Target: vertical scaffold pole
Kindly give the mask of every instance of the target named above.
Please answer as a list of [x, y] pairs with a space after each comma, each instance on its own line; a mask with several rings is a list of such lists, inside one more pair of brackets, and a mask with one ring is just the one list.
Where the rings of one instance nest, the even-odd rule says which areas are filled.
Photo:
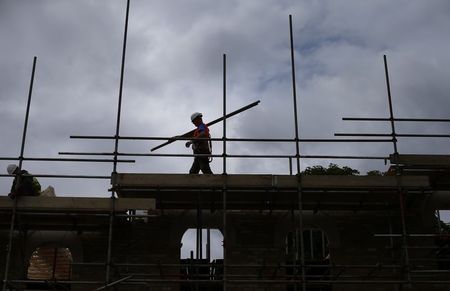
[[226, 117], [225, 119], [226, 113], [226, 54], [223, 54], [223, 117], [224, 115], [223, 124], [223, 178], [224, 176], [222, 192], [223, 196], [223, 290], [226, 291], [227, 287], [227, 230], [226, 232], [227, 226], [227, 179], [226, 156], [227, 156], [226, 152]]
[[406, 221], [404, 199], [404, 192], [402, 188], [399, 180], [400, 176], [400, 170], [398, 162], [398, 156], [397, 137], [395, 129], [395, 121], [393, 109], [388, 68], [387, 59], [386, 55], [383, 56], [384, 64], [386, 81], [388, 101], [391, 127], [391, 131], [392, 139], [394, 150], [394, 161], [396, 169], [397, 185], [397, 191], [399, 196], [400, 214], [401, 218], [402, 234], [402, 241], [404, 256], [404, 263], [406, 271], [406, 279], [409, 285], [411, 281], [410, 272], [410, 267], [408, 247], [407, 236]]
[[200, 194], [197, 194], [197, 214], [196, 235], [196, 253], [197, 251], [196, 259], [203, 259], [203, 246], [202, 248], [203, 240], [202, 231], [203, 227], [202, 218], [202, 210], [201, 199]]
[[436, 216], [438, 228], [438, 233], [441, 234], [442, 234], [441, 219], [440, 215], [440, 211], [438, 209], [436, 212]]
[[[32, 71], [29, 89], [27, 104], [25, 119], [22, 138], [21, 149], [19, 159], [19, 174], [21, 172], [24, 156], [23, 158], [26, 141], [26, 138], [30, 108], [34, 81], [35, 71], [36, 67], [37, 57], [35, 56], [33, 60]], [[17, 196], [14, 200], [10, 227], [8, 243], [7, 248], [7, 253], [5, 267], [5, 271], [3, 283], [3, 291], [7, 290], [6, 288], [8, 281], [9, 270], [11, 257], [14, 228], [16, 216], [17, 202], [20, 198]]]
[[294, 111], [295, 135], [297, 168], [297, 172], [298, 182], [297, 186], [298, 202], [298, 208], [299, 216], [298, 214], [299, 224], [298, 233], [297, 237], [300, 237], [296, 241], [296, 246], [298, 250], [298, 244], [300, 244], [300, 252], [301, 274], [302, 290], [305, 291], [306, 290], [305, 277], [305, 260], [304, 258], [303, 219], [302, 188], [301, 184], [300, 157], [299, 138], [298, 119], [297, 106], [296, 83], [294, 49], [293, 36], [292, 19], [292, 15], [289, 15], [290, 41], [291, 60], [292, 78], [293, 101]]
[[211, 260], [211, 242], [210, 233], [210, 229], [208, 226], [207, 230], [207, 234], [206, 232], [207, 237], [206, 252], [206, 258], [209, 264]]
[[397, 157], [398, 153], [397, 142], [397, 138], [395, 128], [395, 123], [394, 118], [392, 101], [390, 85], [389, 75], [386, 55], [383, 56], [384, 62], [385, 73], [387, 90], [388, 102], [389, 110], [390, 118], [389, 116], [391, 127], [391, 131], [392, 139], [394, 150], [394, 155], [395, 155], [394, 159], [397, 165]]
[[[121, 66], [120, 79], [119, 93], [118, 102], [117, 119], [116, 126], [115, 143], [113, 163], [113, 169], [112, 173], [111, 182], [114, 188], [117, 171], [118, 150], [120, 127], [123, 86], [124, 76], [124, 72], [126, 52], [127, 39], [128, 23], [129, 16], [130, 0], [127, 0], [126, 12], [123, 45]], [[110, 283], [111, 258], [112, 248], [113, 225], [114, 221], [115, 196], [116, 192], [114, 189], [111, 193], [111, 200], [110, 219], [109, 223], [108, 244], [107, 252], [106, 273], [106, 285]]]

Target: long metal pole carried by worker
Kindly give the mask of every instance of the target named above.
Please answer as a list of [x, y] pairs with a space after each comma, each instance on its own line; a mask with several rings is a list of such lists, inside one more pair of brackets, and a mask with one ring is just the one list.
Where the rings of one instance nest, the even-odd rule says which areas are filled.
[[[210, 126], [222, 121], [230, 117], [240, 113], [249, 109], [259, 104], [261, 100], [259, 100], [232, 112], [224, 116], [214, 120], [205, 125]], [[158, 149], [174, 142], [179, 138], [183, 138], [192, 136], [194, 131], [195, 130], [192, 130], [180, 136], [175, 136], [171, 138], [166, 142], [155, 147], [150, 150], [154, 151]]]

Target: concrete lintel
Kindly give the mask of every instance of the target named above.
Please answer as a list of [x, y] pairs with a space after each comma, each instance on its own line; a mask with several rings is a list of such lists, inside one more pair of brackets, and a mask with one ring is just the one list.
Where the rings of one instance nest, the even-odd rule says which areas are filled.
[[[75, 197], [33, 197], [25, 196], [23, 197], [18, 197], [17, 208], [23, 210], [54, 211], [85, 211], [100, 212], [109, 211], [111, 206], [111, 198], [97, 198]], [[155, 199], [145, 198], [117, 198], [115, 201], [115, 211], [125, 211], [130, 209], [135, 210], [155, 210]], [[0, 197], [0, 209], [13, 209], [14, 201], [7, 197]]]
[[311, 175], [302, 177], [302, 185], [306, 188], [310, 187], [313, 188], [329, 188], [327, 189], [340, 188], [348, 189], [357, 188], [363, 188], [367, 189], [374, 188], [395, 188], [398, 186], [405, 188], [429, 188], [430, 186], [429, 178], [426, 176], [337, 176], [331, 176], [327, 175], [319, 176]]
[[396, 160], [394, 155], [391, 154], [389, 157], [391, 164], [398, 163], [407, 166], [420, 166], [427, 167], [425, 166], [433, 167], [434, 170], [437, 167], [442, 167], [446, 168], [450, 167], [450, 155], [424, 155], [406, 154], [398, 155]]
[[[133, 187], [152, 188], [210, 188], [220, 189], [226, 181], [227, 188], [245, 188], [250, 189], [267, 188], [296, 189], [299, 177], [291, 175], [201, 175], [175, 174], [155, 174], [123, 173], [117, 175], [117, 183], [116, 187], [121, 188]], [[430, 187], [429, 178], [425, 176], [402, 176], [398, 177], [392, 176], [359, 176], [305, 175], [301, 177], [302, 187], [306, 188], [327, 189], [378, 188], [395, 188], [398, 184], [403, 187], [408, 188], [425, 188]]]

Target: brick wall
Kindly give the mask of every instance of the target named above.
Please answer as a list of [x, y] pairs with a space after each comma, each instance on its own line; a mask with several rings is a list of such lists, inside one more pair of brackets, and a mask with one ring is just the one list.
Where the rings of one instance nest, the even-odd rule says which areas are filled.
[[[181, 278], [179, 267], [160, 267], [159, 264], [179, 264], [181, 240], [186, 229], [196, 227], [196, 213], [192, 211], [166, 211], [159, 216], [149, 218], [147, 222], [140, 220], [134, 221], [118, 220], [113, 229], [111, 280], [118, 280], [132, 274], [136, 278], [147, 278], [146, 282], [115, 286], [117, 290], [180, 290], [180, 284], [173, 281]], [[284, 265], [293, 259], [286, 252], [286, 236], [295, 229], [299, 222], [299, 218], [288, 211], [275, 212], [261, 211], [234, 211], [227, 214], [226, 249], [228, 278], [273, 280], [283, 278], [288, 274]], [[331, 262], [337, 265], [398, 264], [403, 256], [400, 239], [394, 239], [375, 237], [376, 234], [401, 233], [401, 221], [398, 213], [393, 213], [389, 216], [384, 212], [342, 212], [331, 211], [317, 213], [305, 212], [303, 219], [304, 228], [322, 229], [327, 235], [331, 257]], [[41, 245], [51, 244], [70, 248], [75, 262], [72, 271], [72, 279], [83, 281], [105, 281], [105, 264], [108, 242], [108, 227], [101, 227], [87, 231], [41, 231], [15, 232], [9, 279], [23, 279], [26, 273], [26, 263], [32, 251]], [[422, 210], [408, 213], [408, 233], [434, 233], [434, 220], [432, 210]], [[401, 270], [379, 268], [370, 268], [335, 269], [333, 275], [343, 278], [351, 275], [374, 276], [401, 277]], [[432, 257], [429, 250], [419, 248], [433, 245], [433, 240], [429, 238], [410, 238], [409, 242], [415, 249], [410, 250], [410, 260], [424, 267], [435, 268], [434, 262], [413, 261], [420, 257]], [[258, 285], [254, 283], [240, 284], [229, 283], [226, 290], [290, 290], [284, 284]], [[335, 284], [332, 290], [401, 290], [392, 285], [346, 284]], [[205, 210], [202, 214], [203, 228], [222, 228], [222, 212]], [[0, 274], [3, 278], [4, 271], [8, 230], [0, 231]], [[437, 285], [426, 290], [447, 290], [448, 286]], [[86, 290], [86, 285], [74, 285], [71, 290]], [[413, 286], [413, 290], [422, 290], [423, 286]], [[237, 268], [232, 265], [246, 265], [250, 267]], [[248, 265], [261, 265], [254, 268]], [[163, 280], [158, 283], [150, 280]]]

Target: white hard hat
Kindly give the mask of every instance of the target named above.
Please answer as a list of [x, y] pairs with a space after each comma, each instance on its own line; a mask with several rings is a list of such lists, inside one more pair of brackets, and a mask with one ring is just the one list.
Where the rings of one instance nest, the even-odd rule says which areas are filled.
[[18, 167], [18, 166], [14, 164], [10, 164], [7, 166], [7, 170], [8, 174], [12, 175], [16, 170]]
[[196, 112], [192, 114], [191, 117], [191, 121], [195, 121], [193, 120], [196, 119], [198, 117], [202, 118], [200, 117], [202, 117], [202, 113], [198, 112]]

